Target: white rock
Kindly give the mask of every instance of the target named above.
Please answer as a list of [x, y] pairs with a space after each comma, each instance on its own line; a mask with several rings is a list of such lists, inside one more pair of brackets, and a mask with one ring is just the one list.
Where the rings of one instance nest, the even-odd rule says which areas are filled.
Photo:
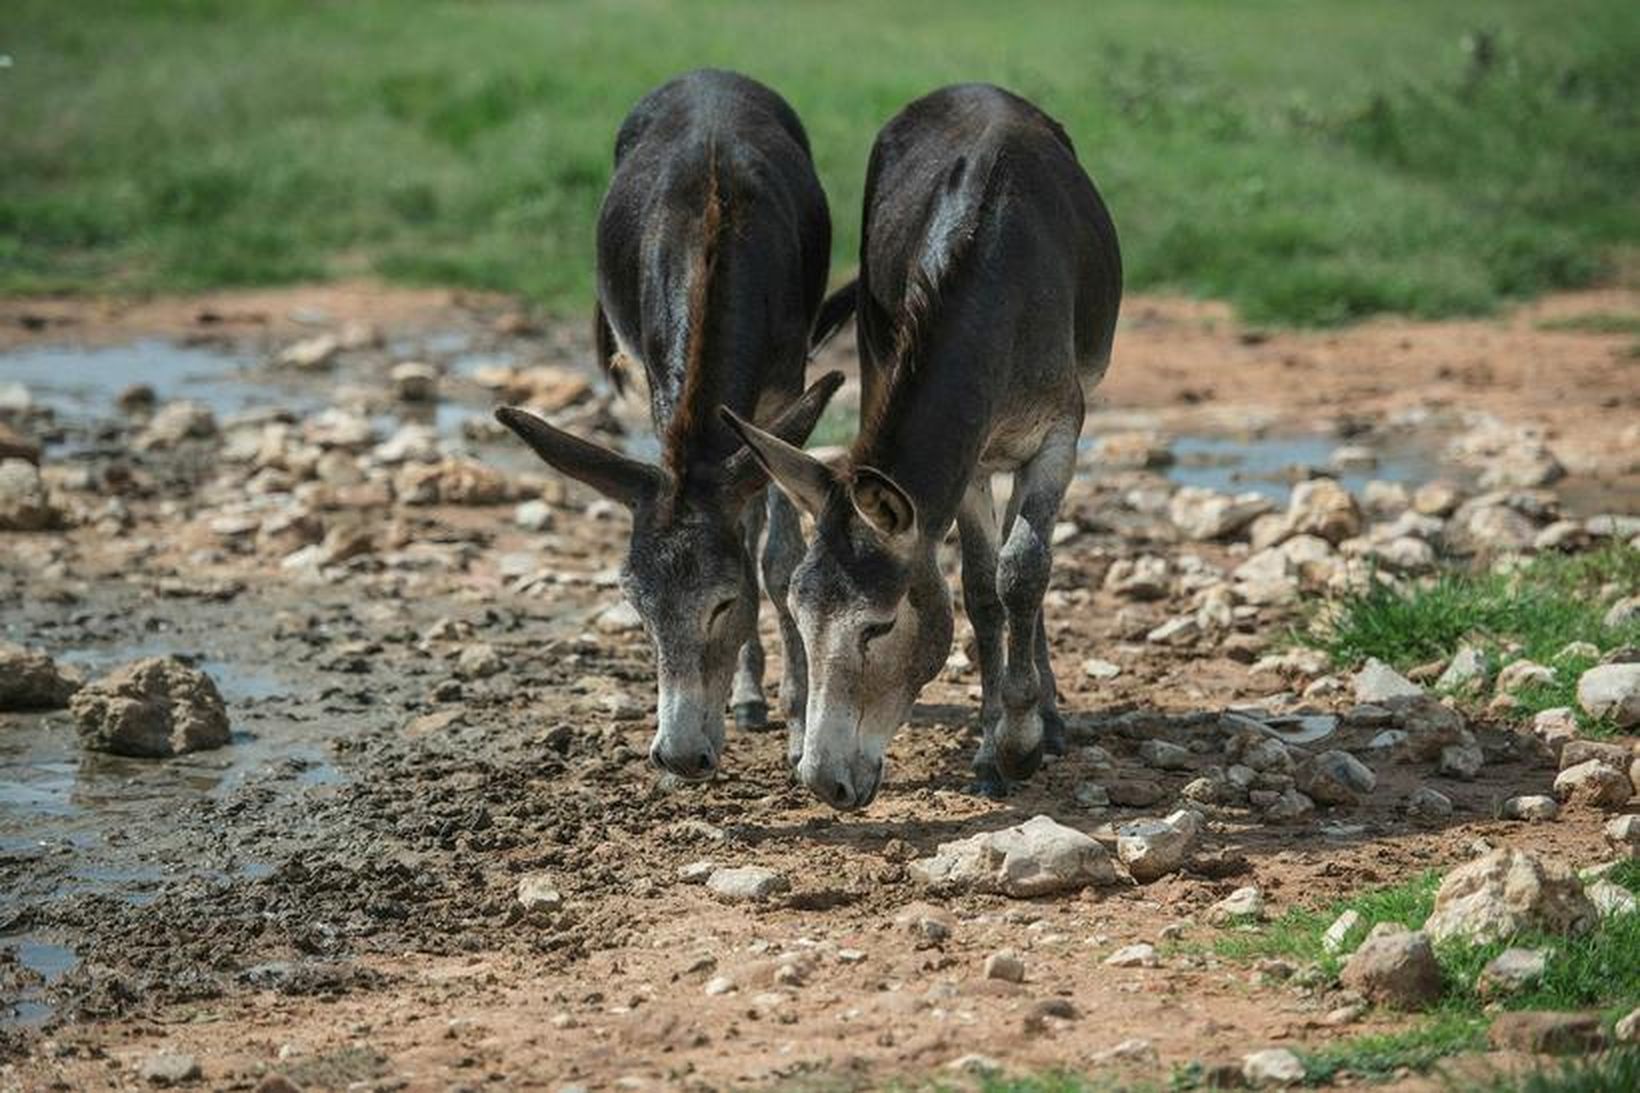
[[297, 342], [285, 348], [276, 358], [277, 364], [308, 370], [316, 370], [328, 367], [341, 347], [339, 339], [333, 335], [323, 334]]
[[1544, 860], [1528, 852], [1501, 847], [1452, 871], [1443, 881], [1436, 895], [1434, 911], [1424, 925], [1424, 931], [1437, 941], [1461, 938], [1482, 945], [1529, 930], [1565, 935], [1581, 934], [1592, 928], [1599, 916], [1567, 863], [1557, 859]]
[[1605, 824], [1604, 831], [1607, 842], [1615, 849], [1626, 857], [1631, 858], [1640, 857], [1640, 815], [1629, 814], [1612, 818]]
[[737, 985], [733, 979], [725, 975], [719, 975], [711, 978], [704, 984], [703, 991], [707, 996], [720, 996], [736, 990]]
[[1633, 662], [1598, 666], [1585, 671], [1577, 683], [1577, 700], [1582, 709], [1593, 717], [1608, 718], [1620, 729], [1628, 729], [1640, 724], [1640, 663]]
[[1159, 963], [1153, 945], [1141, 942], [1120, 948], [1105, 959], [1104, 964], [1114, 967], [1155, 967]]
[[1288, 525], [1292, 533], [1313, 535], [1335, 544], [1359, 534], [1363, 523], [1362, 514], [1352, 495], [1336, 481], [1326, 478], [1317, 478], [1298, 483], [1293, 490], [1287, 514]]
[[1640, 907], [1640, 902], [1627, 888], [1605, 879], [1599, 879], [1585, 888], [1585, 893], [1603, 918], [1626, 914], [1634, 914]]
[[1636, 1008], [1615, 1023], [1613, 1031], [1616, 1040], [1621, 1043], [1628, 1044], [1640, 1043], [1640, 1008]]
[[983, 971], [984, 978], [1001, 980], [1006, 982], [1019, 983], [1023, 982], [1025, 977], [1025, 965], [1017, 953], [1010, 949], [1004, 949], [990, 954], [984, 962]]
[[765, 900], [790, 888], [790, 882], [782, 875], [772, 870], [758, 866], [743, 866], [731, 868], [720, 868], [711, 873], [706, 882], [708, 890], [719, 899], [725, 902], [756, 902]]
[[514, 524], [525, 530], [543, 532], [551, 530], [555, 520], [552, 507], [544, 501], [537, 499], [521, 502], [514, 510]]
[[1291, 1050], [1284, 1048], [1271, 1048], [1246, 1055], [1243, 1060], [1242, 1073], [1243, 1079], [1254, 1088], [1284, 1087], [1302, 1083], [1306, 1077], [1302, 1062]]
[[1548, 953], [1541, 949], [1509, 948], [1495, 957], [1483, 968], [1476, 981], [1477, 992], [1485, 999], [1516, 993], [1542, 978], [1546, 970]]
[[395, 365], [390, 372], [390, 379], [396, 395], [400, 400], [408, 402], [429, 402], [437, 400], [440, 375], [436, 368], [424, 362], [409, 361]]
[[0, 532], [13, 531], [38, 531], [50, 529], [58, 523], [59, 515], [53, 506], [46, 486], [38, 468], [33, 462], [19, 458], [0, 458]]
[[1139, 750], [1140, 757], [1147, 765], [1163, 770], [1180, 770], [1189, 769], [1193, 764], [1192, 754], [1188, 749], [1164, 740], [1153, 740], [1142, 741]]
[[1112, 884], [1117, 876], [1104, 847], [1094, 839], [1041, 814], [1020, 825], [941, 844], [934, 856], [913, 862], [909, 868], [912, 878], [925, 885], [992, 892], [1023, 898], [1076, 890], [1091, 884]]
[[1171, 645], [1187, 645], [1199, 636], [1202, 630], [1201, 624], [1195, 615], [1185, 615], [1171, 619], [1150, 631], [1146, 635], [1146, 641], [1152, 644]]
[[1350, 936], [1361, 924], [1364, 920], [1362, 915], [1354, 909], [1348, 909], [1339, 915], [1323, 934], [1322, 945], [1326, 952], [1336, 954], [1344, 951]]
[[563, 900], [561, 894], [553, 884], [551, 877], [544, 874], [527, 874], [519, 878], [516, 888], [517, 901], [527, 910], [555, 910], [562, 906]]
[[1560, 800], [1580, 803], [1592, 807], [1610, 809], [1622, 807], [1632, 795], [1633, 786], [1627, 773], [1611, 766], [1601, 759], [1593, 758], [1564, 769], [1557, 775], [1553, 784], [1554, 795]]
[[1115, 678], [1121, 674], [1122, 670], [1120, 666], [1111, 662], [1097, 658], [1088, 658], [1082, 664], [1083, 672], [1088, 678], [1098, 680], [1107, 680]]
[[1228, 923], [1245, 918], [1261, 919], [1264, 914], [1264, 902], [1261, 891], [1255, 886], [1245, 886], [1237, 889], [1228, 896], [1212, 905], [1206, 913], [1206, 918], [1209, 923], [1218, 924]]
[[1246, 492], [1232, 496], [1197, 487], [1184, 487], [1175, 493], [1169, 503], [1169, 518], [1187, 538], [1200, 541], [1229, 537], [1244, 528], [1256, 517], [1273, 511], [1275, 506], [1270, 499], [1256, 492]]
[[1500, 805], [1499, 814], [1501, 818], [1534, 822], [1552, 821], [1558, 816], [1559, 808], [1554, 798], [1543, 795], [1526, 795], [1509, 798]]
[[1436, 686], [1441, 691], [1465, 691], [1478, 690], [1484, 687], [1487, 674], [1487, 660], [1484, 652], [1473, 646], [1462, 646], [1437, 681]]
[[1392, 699], [1421, 697], [1424, 693], [1422, 688], [1408, 680], [1382, 661], [1372, 657], [1357, 674], [1354, 682], [1356, 703], [1382, 704]]
[[1142, 819], [1123, 824], [1117, 830], [1117, 853], [1135, 880], [1145, 884], [1177, 870], [1186, 864], [1195, 847], [1199, 825], [1192, 813], [1177, 813], [1164, 820]]
[[1462, 780], [1473, 780], [1477, 775], [1484, 764], [1484, 753], [1478, 745], [1472, 742], [1444, 746], [1440, 753], [1438, 765], [1439, 773]]
[[1502, 668], [1497, 677], [1495, 689], [1499, 694], [1515, 694], [1526, 688], [1551, 685], [1555, 680], [1556, 673], [1552, 668], [1523, 659], [1510, 663]]

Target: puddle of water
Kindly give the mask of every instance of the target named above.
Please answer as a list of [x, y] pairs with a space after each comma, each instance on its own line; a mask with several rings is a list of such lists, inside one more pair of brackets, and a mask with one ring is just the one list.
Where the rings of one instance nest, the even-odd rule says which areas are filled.
[[1332, 436], [1312, 434], [1245, 437], [1190, 435], [1178, 437], [1169, 446], [1176, 460], [1164, 473], [1179, 485], [1202, 487], [1229, 493], [1252, 491], [1284, 504], [1294, 482], [1309, 477], [1311, 469], [1324, 470], [1357, 495], [1369, 480], [1418, 483], [1437, 477], [1445, 470], [1431, 451], [1413, 443], [1377, 446], [1378, 464], [1370, 470], [1329, 471], [1330, 456], [1343, 442]]
[[73, 949], [30, 934], [0, 935], [0, 950], [10, 950], [21, 967], [39, 976], [44, 983], [23, 988], [18, 997], [8, 1001], [0, 1001], [0, 1026], [29, 1027], [41, 1025], [54, 1013], [54, 1007], [44, 999], [44, 992], [78, 964], [80, 959]]
[[104, 416], [114, 412], [117, 394], [138, 381], [152, 386], [160, 400], [189, 399], [208, 405], [219, 417], [262, 406], [313, 408], [320, 404], [317, 394], [293, 383], [279, 382], [272, 377], [247, 372], [248, 360], [215, 348], [180, 346], [157, 340], [148, 340], [112, 347], [45, 346], [24, 348], [0, 354], [0, 380], [22, 382], [34, 398], [71, 417]]
[[60, 662], [81, 669], [83, 675], [94, 678], [117, 666], [140, 658], [175, 655], [210, 676], [229, 705], [237, 701], [252, 701], [285, 695], [290, 689], [272, 672], [223, 659], [210, 657], [197, 658], [162, 642], [138, 642], [107, 649], [75, 649], [62, 652], [55, 658]]

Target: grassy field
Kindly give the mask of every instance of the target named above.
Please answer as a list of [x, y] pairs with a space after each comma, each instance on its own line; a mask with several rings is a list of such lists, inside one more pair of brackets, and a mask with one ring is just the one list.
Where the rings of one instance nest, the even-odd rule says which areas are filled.
[[592, 226], [618, 121], [641, 92], [674, 72], [707, 63], [745, 70], [782, 90], [806, 120], [837, 219], [836, 279], [854, 266], [863, 165], [875, 129], [905, 101], [944, 82], [991, 79], [1030, 95], [1065, 122], [1110, 202], [1122, 233], [1131, 286], [1229, 298], [1254, 322], [1329, 323], [1388, 309], [1427, 316], [1484, 311], [1507, 298], [1595, 280], [1626, 264], [1640, 235], [1639, 7], [1621, 0], [1453, 0], [1449, 2], [1315, 0], [1034, 2], [999, 5], [981, 0], [666, 3], [658, 0], [276, 2], [272, 0], [112, 0], [94, 5], [8, 0], [0, 43], [0, 292], [186, 289], [362, 273], [516, 292], [552, 308], [582, 314], [589, 300]]

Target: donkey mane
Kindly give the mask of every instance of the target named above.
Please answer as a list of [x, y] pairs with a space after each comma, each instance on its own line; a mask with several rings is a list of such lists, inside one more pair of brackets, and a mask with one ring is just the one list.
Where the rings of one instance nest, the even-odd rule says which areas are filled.
[[909, 395], [926, 335], [939, 315], [941, 292], [974, 239], [999, 155], [992, 149], [976, 159], [960, 154], [947, 171], [943, 184], [930, 199], [917, 234], [918, 256], [907, 277], [891, 334], [887, 387], [869, 420], [863, 423], [850, 452], [850, 461], [857, 465], [870, 462], [883, 428], [898, 417], [900, 408]]
[[719, 241], [724, 225], [724, 202], [720, 193], [715, 146], [708, 146], [707, 167], [699, 244], [694, 252], [687, 295], [687, 324], [683, 386], [663, 443], [663, 460], [680, 486], [690, 471], [689, 448], [701, 430], [710, 426], [715, 399], [709, 389], [704, 358], [711, 285], [717, 262]]

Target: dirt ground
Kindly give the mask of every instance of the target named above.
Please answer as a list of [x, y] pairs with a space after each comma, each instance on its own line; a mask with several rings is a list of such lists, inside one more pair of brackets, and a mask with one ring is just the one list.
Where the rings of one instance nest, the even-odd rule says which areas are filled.
[[[1162, 815], [1216, 754], [1227, 706], [1345, 711], [1350, 697], [1297, 698], [1316, 673], [1252, 673], [1248, 663], [1295, 624], [1296, 608], [1264, 606], [1237, 619], [1235, 638], [1170, 648], [1143, 636], [1191, 603], [1185, 591], [1138, 603], [1102, 586], [1112, 561], [1149, 552], [1230, 568], [1246, 546], [1179, 542], [1123, 499], [1166, 482], [1157, 471], [1088, 472], [1073, 489], [1046, 610], [1073, 748], [1013, 796], [996, 802], [968, 794], [978, 676], [958, 658], [929, 688], [890, 751], [889, 784], [864, 814], [837, 816], [788, 781], [782, 731], [731, 735], [722, 775], [708, 786], [666, 785], [647, 764], [654, 680], [643, 634], [603, 627], [626, 524], [511, 458], [508, 480], [553, 506], [549, 532], [517, 527], [509, 504], [312, 503], [369, 529], [371, 547], [321, 572], [282, 568], [278, 553], [232, 546], [215, 523], [248, 488], [205, 448], [129, 453], [114, 407], [47, 426], [45, 459], [85, 517], [65, 531], [0, 535], [0, 638], [43, 648], [87, 671], [160, 650], [188, 655], [218, 678], [236, 733], [228, 748], [155, 763], [77, 753], [68, 714], [0, 715], [8, 793], [0, 806], [0, 948], [57, 954], [58, 967], [0, 976], [28, 1004], [0, 1032], [0, 1088], [134, 1088], [140, 1063], [161, 1049], [193, 1054], [209, 1088], [248, 1089], [278, 1073], [300, 1088], [876, 1086], [896, 1078], [957, 1080], [948, 1064], [977, 1053], [1019, 1072], [1072, 1067], [1164, 1082], [1173, 1065], [1231, 1063], [1264, 1046], [1324, 1043], [1402, 1024], [1380, 1011], [1336, 1025], [1329, 991], [1213, 956], [1204, 909], [1241, 885], [1258, 885], [1275, 915], [1469, 859], [1478, 842], [1532, 846], [1581, 865], [1603, 858], [1600, 812], [1529, 826], [1491, 818], [1501, 798], [1547, 791], [1555, 768], [1504, 725], [1478, 725], [1489, 762], [1473, 782], [1384, 762], [1368, 802], [1274, 825], [1243, 808], [1210, 806], [1202, 849], [1179, 875], [1037, 900], [921, 892], [906, 867], [941, 842], [1046, 814], [1101, 837], [1128, 818]], [[1640, 293], [1612, 290], [1549, 299], [1496, 319], [1441, 323], [1384, 320], [1329, 333], [1245, 330], [1215, 304], [1131, 298], [1088, 434], [1130, 429], [1235, 439], [1295, 433], [1432, 452], [1483, 415], [1536, 428], [1568, 470], [1561, 501], [1581, 512], [1640, 512], [1640, 390], [1633, 336], [1543, 329], [1545, 319], [1640, 312]], [[0, 385], [12, 355], [63, 345], [116, 347], [153, 338], [265, 358], [289, 341], [360, 320], [380, 328], [387, 346], [343, 355], [340, 369], [298, 381], [321, 404], [348, 386], [386, 390], [386, 367], [412, 347], [435, 358], [450, 332], [471, 356], [584, 368], [590, 341], [579, 327], [537, 323], [502, 299], [353, 285], [119, 304], [65, 300], [0, 301]], [[790, 891], [761, 905], [724, 905], [679, 871], [695, 862], [768, 866], [789, 878]], [[1154, 783], [1150, 804], [1088, 809], [1075, 795], [1083, 784]], [[1405, 797], [1430, 784], [1454, 800], [1453, 816], [1432, 827], [1407, 818]], [[1139, 759], [1139, 743], [1157, 737], [1189, 747], [1193, 768], [1158, 772]], [[547, 874], [563, 897], [560, 909], [524, 911], [514, 893], [523, 874]], [[1136, 940], [1159, 943], [1160, 967], [1112, 968], [1102, 958]], [[984, 958], [1005, 947], [1023, 956], [1023, 983], [984, 978]], [[950, 937], [931, 942], [903, 924], [928, 903], [950, 919]], [[780, 653], [771, 611], [763, 610], [771, 697]], [[1359, 747], [1377, 730], [1345, 726], [1327, 746]], [[1080, 667], [1091, 656], [1115, 662], [1119, 676], [1094, 681]], [[486, 394], [458, 377], [450, 387], [481, 413]], [[642, 430], [637, 403], [611, 411], [630, 433]], [[820, 362], [852, 365], [849, 334]], [[1107, 1054], [1133, 1038], [1150, 1042], [1136, 1059]]]

